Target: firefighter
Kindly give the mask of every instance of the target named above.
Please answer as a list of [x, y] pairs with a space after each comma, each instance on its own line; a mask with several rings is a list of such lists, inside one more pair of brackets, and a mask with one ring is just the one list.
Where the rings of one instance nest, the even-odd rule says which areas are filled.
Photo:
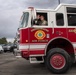
[[45, 25], [43, 26], [47, 25], [47, 22], [44, 18], [44, 16], [42, 16], [40, 17], [41, 21], [40, 25]]
[[36, 19], [34, 19], [33, 24], [36, 25], [40, 25], [41, 21], [40, 19], [40, 15], [38, 14], [36, 17]]

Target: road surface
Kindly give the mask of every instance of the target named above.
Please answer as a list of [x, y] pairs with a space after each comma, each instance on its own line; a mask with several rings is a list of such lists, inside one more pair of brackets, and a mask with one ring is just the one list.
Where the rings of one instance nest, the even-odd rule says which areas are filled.
[[[7, 52], [9, 53], [6, 53], [0, 54], [0, 75], [55, 75], [57, 74], [53, 74], [42, 64], [30, 64], [29, 61], [26, 60], [22, 58], [15, 58], [13, 54], [14, 53]], [[66, 73], [61, 75], [76, 75], [76, 64], [73, 64], [69, 71]]]

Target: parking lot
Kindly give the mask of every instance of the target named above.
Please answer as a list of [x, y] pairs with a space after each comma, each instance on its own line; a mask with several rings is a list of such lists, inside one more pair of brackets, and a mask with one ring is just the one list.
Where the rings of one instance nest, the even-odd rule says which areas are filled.
[[[32, 74], [32, 75], [54, 75], [54, 74], [51, 73], [43, 64], [31, 64], [29, 63], [30, 62], [22, 58], [16, 58], [14, 56], [13, 53], [7, 52], [7, 53], [0, 54], [0, 75], [31, 75]], [[76, 75], [76, 65], [74, 63], [73, 66], [71, 68], [68, 72], [62, 75]], [[55, 75], [57, 75], [55, 74]]]

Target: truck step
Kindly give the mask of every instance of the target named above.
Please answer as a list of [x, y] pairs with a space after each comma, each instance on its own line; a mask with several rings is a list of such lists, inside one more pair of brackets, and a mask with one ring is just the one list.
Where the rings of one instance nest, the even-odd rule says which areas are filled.
[[30, 57], [30, 63], [43, 63], [44, 62], [44, 58], [42, 56], [42, 60], [37, 60], [35, 56], [31, 56], [33, 57]]

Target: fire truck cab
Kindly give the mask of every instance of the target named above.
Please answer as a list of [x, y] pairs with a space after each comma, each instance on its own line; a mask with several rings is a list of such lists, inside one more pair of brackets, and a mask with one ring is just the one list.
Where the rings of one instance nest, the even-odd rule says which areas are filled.
[[[76, 53], [76, 5], [72, 4], [60, 4], [57, 8], [52, 10], [53, 9], [35, 9], [31, 7], [30, 7], [24, 11], [20, 21], [20, 26], [18, 31], [19, 47], [20, 55], [24, 58], [31, 61], [29, 62], [31, 63], [45, 63], [45, 64], [51, 72], [56, 73], [62, 73], [66, 72], [69, 68], [71, 64], [75, 62], [76, 56], [75, 57]], [[48, 23], [44, 24], [39, 24], [37, 25], [33, 23], [36, 18], [37, 15], [40, 15], [40, 19], [41, 23], [43, 20], [41, 20], [41, 16], [43, 16], [45, 21]]]

